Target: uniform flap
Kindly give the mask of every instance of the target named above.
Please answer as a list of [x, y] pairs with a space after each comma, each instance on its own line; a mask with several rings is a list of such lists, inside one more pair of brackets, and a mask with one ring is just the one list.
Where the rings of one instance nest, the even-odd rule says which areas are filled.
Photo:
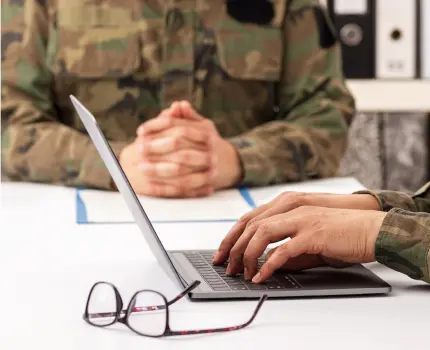
[[215, 33], [217, 48], [217, 58], [219, 64], [232, 78], [271, 81], [279, 81], [282, 68], [283, 50], [282, 29], [273, 26], [259, 25], [240, 22], [231, 17], [226, 13], [215, 29]]

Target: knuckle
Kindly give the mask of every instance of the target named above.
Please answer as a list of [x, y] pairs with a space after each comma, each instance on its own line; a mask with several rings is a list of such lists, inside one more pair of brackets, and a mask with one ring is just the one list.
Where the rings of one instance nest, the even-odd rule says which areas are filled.
[[214, 128], [215, 127], [215, 123], [212, 120], [206, 119], [202, 121], [203, 126], [207, 129], [209, 129], [209, 130]]
[[181, 154], [181, 161], [184, 163], [188, 163], [190, 160], [191, 156], [190, 151], [186, 150], [184, 150]]
[[248, 250], [247, 249], [244, 253], [243, 258], [244, 262], [248, 264], [249, 263], [250, 263], [257, 258], [254, 253]]
[[312, 212], [313, 208], [310, 206], [306, 205], [302, 205], [294, 209], [295, 212], [301, 215], [306, 214], [308, 214]]
[[183, 191], [187, 189], [188, 185], [191, 181], [191, 176], [186, 176], [182, 177], [179, 181], [179, 186]]
[[241, 253], [237, 247], [236, 246], [234, 247], [230, 250], [230, 254], [229, 255], [231, 260], [234, 260], [241, 255]]
[[180, 165], [179, 165], [175, 163], [174, 162], [171, 166], [171, 171], [169, 175], [173, 176], [177, 176], [180, 175], [181, 168]]
[[172, 142], [172, 150], [177, 150], [179, 147], [181, 141], [181, 137], [177, 135], [175, 135], [174, 137], [173, 135]]
[[259, 234], [264, 236], [268, 234], [270, 230], [270, 225], [266, 223], [262, 223], [264, 224], [259, 225], [258, 232]]
[[306, 206], [306, 197], [304, 193], [296, 192], [286, 192], [288, 193], [283, 193], [282, 197], [283, 195], [282, 201], [288, 203], [294, 207]]
[[252, 217], [251, 213], [247, 213], [243, 215], [242, 215], [239, 220], [239, 223], [242, 224], [248, 224], [250, 221]]
[[183, 139], [187, 138], [187, 137], [189, 133], [188, 134], [188, 129], [184, 127], [178, 127], [177, 132], [177, 137], [181, 139]]
[[256, 231], [258, 230], [260, 226], [260, 222], [253, 219], [254, 220], [252, 220], [248, 223], [247, 228], [248, 229], [251, 231]]
[[186, 170], [183, 164], [175, 164], [176, 170], [176, 176], [179, 176], [185, 174], [185, 170]]

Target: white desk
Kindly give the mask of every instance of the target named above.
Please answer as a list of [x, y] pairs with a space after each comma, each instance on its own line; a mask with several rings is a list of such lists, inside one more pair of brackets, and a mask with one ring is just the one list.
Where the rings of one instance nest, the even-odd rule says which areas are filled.
[[[375, 263], [368, 266], [394, 287], [390, 297], [312, 299], [267, 301], [252, 325], [244, 330], [218, 334], [185, 336], [162, 339], [151, 339], [139, 336], [120, 325], [101, 330], [87, 325], [82, 319], [87, 293], [94, 282], [101, 280], [112, 281], [119, 289], [126, 304], [136, 290], [147, 288], [158, 289], [171, 298], [179, 291], [158, 266], [135, 225], [75, 225], [74, 191], [70, 189], [36, 185], [2, 184], [2, 210], [0, 244], [0, 273], [1, 279], [0, 296], [2, 316], [0, 322], [0, 347], [5, 350], [26, 349], [77, 349], [81, 350], [108, 349], [176, 349], [268, 349], [375, 349], [403, 349], [426, 350], [430, 347], [426, 336], [430, 326], [430, 287], [423, 283], [417, 282]], [[196, 303], [184, 299], [171, 307], [171, 324], [174, 329], [189, 329], [205, 327], [237, 325], [249, 317], [255, 305], [256, 301]], [[227, 223], [212, 224], [165, 224], [155, 226], [166, 249], [201, 248], [215, 248], [231, 225]]]

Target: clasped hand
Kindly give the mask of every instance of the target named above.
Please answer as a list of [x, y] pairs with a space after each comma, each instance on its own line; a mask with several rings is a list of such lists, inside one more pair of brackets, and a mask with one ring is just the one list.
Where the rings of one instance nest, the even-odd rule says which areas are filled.
[[125, 148], [120, 155], [120, 162], [134, 190], [139, 194], [161, 197], [195, 197], [206, 196], [218, 189], [232, 186], [240, 176], [240, 169], [238, 156], [234, 147], [220, 136], [213, 122], [197, 113], [187, 101], [173, 103], [171, 107], [161, 112], [159, 116], [144, 123], [137, 130], [137, 136], [134, 142]]

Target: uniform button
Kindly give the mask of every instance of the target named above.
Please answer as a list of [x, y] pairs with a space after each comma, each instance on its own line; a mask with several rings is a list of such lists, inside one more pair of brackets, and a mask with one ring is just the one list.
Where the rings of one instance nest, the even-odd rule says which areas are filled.
[[184, 26], [185, 22], [184, 16], [182, 12], [179, 9], [175, 8], [169, 10], [166, 17], [166, 25], [169, 30], [173, 32], [178, 30], [182, 28]]

